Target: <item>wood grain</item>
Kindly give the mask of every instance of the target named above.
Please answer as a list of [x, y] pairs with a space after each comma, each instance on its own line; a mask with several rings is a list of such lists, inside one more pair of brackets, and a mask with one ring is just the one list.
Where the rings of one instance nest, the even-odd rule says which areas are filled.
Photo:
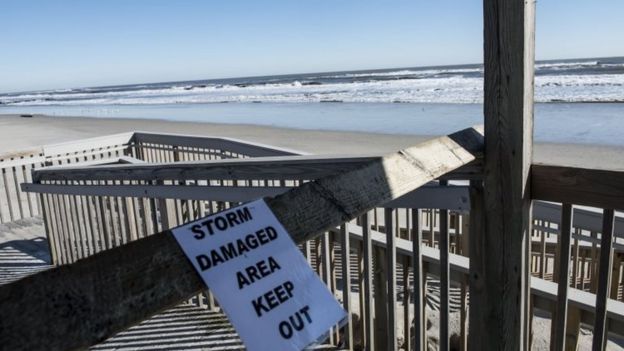
[[558, 166], [539, 164], [534, 164], [531, 168], [531, 175], [532, 197], [540, 200], [569, 203], [602, 208], [624, 209], [624, 170], [605, 170]]
[[[182, 252], [169, 231], [166, 231], [102, 252], [72, 264], [49, 270], [0, 287], [0, 337], [4, 348], [14, 350], [80, 349], [101, 341], [137, 323], [198, 293], [204, 288], [197, 274]], [[452, 170], [473, 161], [481, 152], [483, 145], [483, 135], [477, 130], [470, 128], [448, 136], [435, 139], [381, 158], [351, 171], [310, 182], [266, 202], [297, 244], [312, 238], [324, 231], [333, 228], [375, 207], [401, 196]]]
[[532, 158], [533, 126], [533, 94], [535, 1], [499, 0], [484, 0], [484, 104], [485, 140], [484, 173], [484, 231], [471, 236], [480, 247], [471, 246], [470, 255], [479, 263], [471, 267], [470, 284], [470, 324], [469, 347], [474, 350], [524, 350], [528, 348], [529, 271], [528, 266], [529, 259], [530, 197], [529, 171]]

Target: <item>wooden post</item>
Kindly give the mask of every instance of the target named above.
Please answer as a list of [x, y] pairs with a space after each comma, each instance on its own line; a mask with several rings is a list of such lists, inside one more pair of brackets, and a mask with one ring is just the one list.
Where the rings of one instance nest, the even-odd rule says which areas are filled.
[[529, 174], [532, 157], [533, 122], [534, 22], [535, 0], [484, 0], [484, 100], [485, 144], [484, 171], [484, 233], [474, 233], [471, 238], [478, 243], [477, 253], [471, 249], [470, 280], [470, 350], [528, 350], [529, 256], [531, 201]]
[[424, 297], [421, 293], [423, 290], [423, 280], [424, 275], [422, 255], [422, 217], [421, 209], [413, 209], [412, 221], [413, 235], [413, 252], [412, 263], [414, 275], [413, 278], [414, 285], [413, 289], [414, 299], [414, 337], [413, 350], [417, 351], [426, 349], [426, 322]]

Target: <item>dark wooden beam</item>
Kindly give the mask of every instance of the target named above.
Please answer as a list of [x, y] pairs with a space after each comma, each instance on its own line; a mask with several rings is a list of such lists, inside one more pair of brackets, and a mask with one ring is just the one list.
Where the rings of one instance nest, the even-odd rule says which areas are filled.
[[535, 0], [484, 0], [484, 107], [485, 137], [484, 174], [484, 229], [482, 233], [471, 233], [471, 239], [476, 241], [480, 247], [471, 247], [470, 282], [470, 350], [527, 350], [529, 282], [528, 257], [531, 200], [529, 174], [532, 157], [533, 125], [534, 18]]
[[602, 208], [624, 209], [624, 170], [605, 170], [558, 166], [538, 164], [533, 164], [531, 170], [531, 191], [533, 199], [597, 207]]

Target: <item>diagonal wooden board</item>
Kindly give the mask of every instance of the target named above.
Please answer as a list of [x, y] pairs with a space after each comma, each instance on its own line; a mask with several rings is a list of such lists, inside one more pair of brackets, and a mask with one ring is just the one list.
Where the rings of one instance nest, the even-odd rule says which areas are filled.
[[[202, 290], [203, 284], [168, 230], [92, 256], [72, 264], [55, 268], [0, 287], [0, 337], [2, 348], [9, 350], [61, 350], [86, 348], [185, 300]], [[310, 182], [267, 201], [268, 205], [296, 242], [300, 243], [355, 217], [374, 207], [395, 199], [445, 174], [482, 157], [483, 145], [483, 134], [480, 128], [469, 128], [376, 159], [356, 169]]]

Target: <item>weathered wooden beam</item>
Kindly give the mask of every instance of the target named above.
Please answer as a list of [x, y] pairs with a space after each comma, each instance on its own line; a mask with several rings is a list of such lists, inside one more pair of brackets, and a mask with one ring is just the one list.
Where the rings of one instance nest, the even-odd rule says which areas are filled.
[[557, 202], [562, 202], [602, 208], [624, 209], [624, 170], [609, 170], [589, 169], [538, 164], [533, 164], [531, 170], [531, 194], [534, 199]]
[[[80, 180], [190, 180], [213, 179], [296, 180], [312, 180], [350, 170], [360, 167], [374, 160], [378, 160], [382, 156], [295, 156], [261, 157], [241, 159], [228, 159], [204, 161], [166, 163], [152, 163], [128, 165], [116, 165], [93, 167], [87, 167], [82, 164], [75, 166], [63, 166], [47, 167], [33, 172], [33, 181], [36, 183], [47, 180], [65, 181]], [[480, 178], [482, 166], [479, 159], [444, 175], [444, 179], [467, 179]]]
[[[113, 249], [102, 252], [72, 264], [56, 268], [27, 277], [17, 282], [0, 287], [0, 337], [4, 348], [14, 350], [65, 349], [80, 349], [101, 341], [161, 311], [189, 298], [203, 289], [203, 284], [168, 230]], [[311, 239], [323, 231], [337, 226], [375, 207], [401, 196], [452, 170], [473, 161], [482, 152], [483, 136], [478, 130], [470, 128], [448, 136], [438, 138], [378, 159], [351, 171], [310, 182], [267, 201], [274, 214], [297, 243]]]
[[531, 198], [529, 180], [529, 171], [532, 159], [533, 123], [534, 21], [535, 0], [484, 0], [484, 107], [485, 139], [484, 174], [484, 231], [470, 236], [480, 247], [471, 247], [470, 301], [470, 324], [469, 347], [474, 350], [528, 350], [529, 296], [529, 251]]
[[[90, 196], [148, 197], [162, 199], [206, 200], [234, 202], [244, 202], [253, 200], [261, 197], [276, 196], [291, 189], [293, 187], [277, 187], [241, 186], [237, 187], [227, 186], [173, 185], [151, 185], [147, 184], [125, 185], [71, 185], [22, 183], [21, 187], [22, 191], [47, 194], [55, 194]], [[468, 192], [468, 188], [463, 186], [440, 187], [433, 185], [428, 185], [419, 188], [385, 204], [384, 207], [395, 208], [443, 208], [456, 211], [467, 211], [470, 207]]]

